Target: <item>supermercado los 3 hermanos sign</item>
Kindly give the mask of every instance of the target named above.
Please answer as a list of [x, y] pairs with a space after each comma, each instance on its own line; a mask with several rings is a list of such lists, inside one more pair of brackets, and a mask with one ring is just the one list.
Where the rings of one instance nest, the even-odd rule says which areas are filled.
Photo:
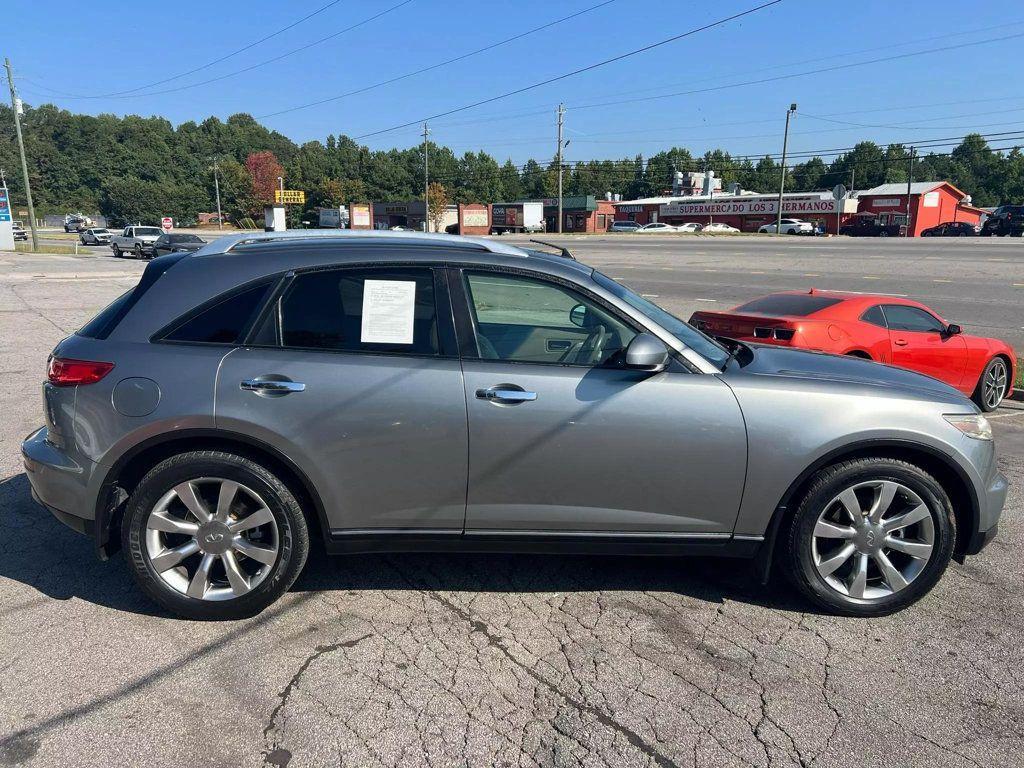
[[[777, 199], [760, 198], [742, 199], [730, 199], [695, 202], [674, 202], [662, 204], [659, 209], [659, 216], [676, 216], [772, 214], [777, 212]], [[814, 196], [784, 197], [782, 209], [786, 214], [837, 213], [837, 201], [830, 197]]]

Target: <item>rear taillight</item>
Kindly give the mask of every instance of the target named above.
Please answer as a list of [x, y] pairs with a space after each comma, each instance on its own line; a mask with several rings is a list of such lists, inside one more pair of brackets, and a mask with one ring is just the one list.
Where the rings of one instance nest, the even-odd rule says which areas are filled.
[[114, 364], [107, 362], [88, 361], [51, 357], [48, 362], [47, 378], [50, 383], [56, 386], [65, 386], [86, 385], [98, 382], [114, 368]]

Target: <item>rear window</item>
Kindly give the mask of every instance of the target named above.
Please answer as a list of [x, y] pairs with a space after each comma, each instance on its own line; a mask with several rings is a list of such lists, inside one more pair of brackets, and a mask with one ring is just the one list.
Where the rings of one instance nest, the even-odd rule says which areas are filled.
[[158, 236], [162, 234], [162, 230], [158, 228], [148, 227], [135, 227], [134, 232], [135, 236], [147, 236], [156, 235]]
[[834, 305], [840, 303], [841, 299], [809, 294], [776, 294], [760, 298], [736, 308], [733, 312], [758, 314], [770, 316], [807, 316]]
[[241, 341], [270, 287], [270, 283], [266, 282], [249, 288], [221, 300], [191, 316], [163, 337], [165, 340], [196, 343], [233, 344]]

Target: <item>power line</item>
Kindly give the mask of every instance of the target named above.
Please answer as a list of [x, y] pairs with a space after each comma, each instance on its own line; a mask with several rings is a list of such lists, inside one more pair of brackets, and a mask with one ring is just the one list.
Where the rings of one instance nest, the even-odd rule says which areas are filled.
[[782, 2], [782, 0], [770, 0], [765, 3], [688, 31], [642, 47], [563, 74], [498, 95], [445, 111], [437, 114], [357, 136], [353, 139], [361, 139], [400, 129], [428, 120], [433, 120], [490, 103], [566, 79], [648, 51], [719, 26], [754, 13]]
[[[91, 96], [84, 96], [80, 98], [107, 98], [121, 96], [157, 86], [200, 72], [229, 59], [269, 40], [320, 14], [343, 1], [341, 0], [331, 0], [331, 1], [312, 12], [293, 22], [255, 41], [204, 64], [186, 71], [163, 79], [127, 90]], [[67, 94], [74, 97], [74, 94]]]
[[372, 90], [384, 86], [455, 63], [507, 44], [611, 4], [617, 0], [605, 0], [596, 5], [592, 6], [526, 31], [475, 50], [420, 69], [416, 70], [367, 86], [330, 97], [258, 116], [257, 119], [262, 119], [318, 106]]

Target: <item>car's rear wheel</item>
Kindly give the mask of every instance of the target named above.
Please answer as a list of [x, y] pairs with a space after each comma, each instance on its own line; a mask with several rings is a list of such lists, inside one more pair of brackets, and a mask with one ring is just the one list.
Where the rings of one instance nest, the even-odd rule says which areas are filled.
[[192, 619], [236, 619], [254, 616], [275, 601], [292, 585], [304, 566], [309, 547], [309, 533], [301, 508], [288, 487], [264, 467], [244, 457], [217, 451], [198, 451], [173, 456], [154, 467], [131, 493], [122, 527], [122, 541], [137, 582], [150, 597], [173, 613]]
[[135, 258], [143, 260], [144, 256], [141, 245], [137, 244], [133, 247]]
[[1006, 394], [1009, 376], [1008, 367], [1004, 359], [997, 357], [989, 361], [980, 377], [972, 397], [975, 403], [985, 412], [993, 411], [1000, 405]]
[[898, 611], [917, 601], [933, 587], [948, 565], [955, 545], [956, 529], [951, 502], [939, 482], [915, 465], [889, 458], [866, 458], [843, 462], [821, 470], [814, 477], [795, 514], [785, 540], [790, 578], [806, 597], [832, 611], [855, 616], [878, 616]]

